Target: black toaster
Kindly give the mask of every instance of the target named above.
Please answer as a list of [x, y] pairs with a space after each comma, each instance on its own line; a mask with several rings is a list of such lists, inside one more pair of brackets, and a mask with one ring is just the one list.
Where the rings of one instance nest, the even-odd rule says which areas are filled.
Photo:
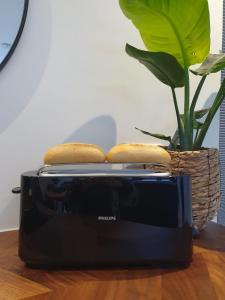
[[19, 257], [28, 265], [32, 267], [63, 267], [140, 266], [159, 264], [178, 264], [186, 266], [192, 261], [192, 227], [191, 204], [191, 189], [189, 176], [172, 176], [168, 173], [164, 173], [152, 171], [145, 165], [145, 169], [139, 169], [137, 165], [123, 164], [78, 164], [74, 165], [45, 166], [38, 171], [25, 172], [21, 177], [21, 187], [12, 191], [21, 193], [19, 240]]

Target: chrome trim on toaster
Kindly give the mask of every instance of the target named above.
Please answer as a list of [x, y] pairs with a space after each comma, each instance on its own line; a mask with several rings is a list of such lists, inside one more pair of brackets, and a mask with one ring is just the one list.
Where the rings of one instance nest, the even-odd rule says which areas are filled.
[[168, 167], [162, 164], [138, 163], [111, 163], [113, 164], [107, 163], [90, 163], [88, 164], [78, 164], [70, 165], [72, 164], [53, 165], [51, 166], [47, 165], [43, 167], [38, 170], [37, 175], [46, 177], [59, 176], [89, 177], [106, 177], [115, 176], [124, 177], [128, 176], [137, 177], [150, 177], [148, 176], [155, 177], [167, 177], [171, 175], [170, 172], [161, 172], [150, 169], [151, 166], [159, 166]]
[[71, 176], [76, 177], [116, 177], [156, 177], [167, 177], [171, 174], [167, 173], [145, 173], [147, 174], [141, 173], [81, 173], [73, 174], [59, 173], [61, 174], [55, 173], [46, 173], [48, 174], [42, 173], [42, 175], [40, 176], [47, 177], [56, 177], [54, 176], [63, 177]]

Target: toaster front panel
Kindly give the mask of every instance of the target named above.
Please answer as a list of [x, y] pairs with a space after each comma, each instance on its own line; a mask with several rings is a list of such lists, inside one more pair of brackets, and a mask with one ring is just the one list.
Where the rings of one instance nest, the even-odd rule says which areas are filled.
[[190, 201], [187, 194], [188, 188], [184, 194], [184, 182], [187, 186], [189, 182], [178, 177], [158, 178], [82, 177], [64, 177], [34, 178], [24, 177], [22, 183], [20, 241], [20, 255], [23, 260], [32, 264], [69, 265], [142, 264], [151, 263], [155, 261], [186, 261], [191, 259], [191, 220], [187, 216], [191, 214], [183, 208], [188, 207], [186, 202]]
[[41, 192], [41, 201], [38, 199], [36, 200], [59, 215], [72, 214], [75, 216], [81, 216], [86, 219], [95, 217], [96, 221], [105, 219], [130, 221], [150, 225], [173, 227], [178, 227], [180, 220], [180, 211], [182, 203], [180, 198], [180, 188], [175, 178], [156, 179], [136, 178], [106, 178], [102, 177], [84, 178], [71, 178], [66, 177], [62, 178], [41, 178], [40, 182]]

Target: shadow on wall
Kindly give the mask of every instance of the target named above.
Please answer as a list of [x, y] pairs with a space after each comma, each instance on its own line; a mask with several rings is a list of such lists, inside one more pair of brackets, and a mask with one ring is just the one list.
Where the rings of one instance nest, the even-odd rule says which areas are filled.
[[[5, 67], [0, 74], [0, 99], [1, 103], [0, 118], [0, 133], [4, 131], [19, 115], [27, 105], [38, 87], [47, 64], [51, 40], [51, 26], [52, 22], [51, 17], [51, 5], [49, 0], [46, 0], [44, 6], [42, 2], [36, 1], [30, 1], [27, 18], [23, 33], [16, 50]], [[37, 10], [39, 13], [35, 13]]]
[[215, 98], [217, 94], [218, 93], [212, 93], [206, 100], [203, 106], [204, 110], [206, 108], [210, 108], [212, 105]]
[[[83, 125], [79, 128], [69, 137], [63, 142], [80, 142], [97, 144], [102, 147], [107, 152], [111, 147], [115, 145], [116, 141], [117, 133], [116, 123], [112, 117], [108, 115], [102, 115], [90, 120]], [[8, 204], [7, 205], [0, 215], [1, 223], [4, 224], [4, 228], [11, 228], [11, 224], [14, 224], [16, 219], [16, 226], [18, 226], [19, 218], [19, 195], [13, 195], [9, 194]], [[41, 167], [39, 164], [37, 168]]]
[[100, 146], [106, 151], [107, 151], [113, 146], [116, 144], [117, 136], [117, 130], [115, 121], [111, 116], [107, 115], [103, 115], [95, 118], [89, 121], [76, 130], [73, 134], [64, 141], [64, 143], [73, 142], [79, 142], [96, 144]]

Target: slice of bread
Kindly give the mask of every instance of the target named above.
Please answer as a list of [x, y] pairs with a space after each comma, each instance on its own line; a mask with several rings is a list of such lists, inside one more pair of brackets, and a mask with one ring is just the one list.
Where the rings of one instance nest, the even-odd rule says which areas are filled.
[[159, 146], [150, 144], [136, 144], [122, 143], [124, 144], [119, 144], [110, 149], [106, 156], [107, 161], [111, 163], [154, 163], [169, 164], [171, 160], [171, 158], [169, 154], [166, 150]]
[[98, 146], [93, 144], [77, 143], [66, 143], [64, 144], [60, 144], [49, 149], [44, 156], [44, 164], [52, 165], [55, 164], [63, 164], [84, 163], [100, 163], [105, 162], [105, 154], [102, 149]]

